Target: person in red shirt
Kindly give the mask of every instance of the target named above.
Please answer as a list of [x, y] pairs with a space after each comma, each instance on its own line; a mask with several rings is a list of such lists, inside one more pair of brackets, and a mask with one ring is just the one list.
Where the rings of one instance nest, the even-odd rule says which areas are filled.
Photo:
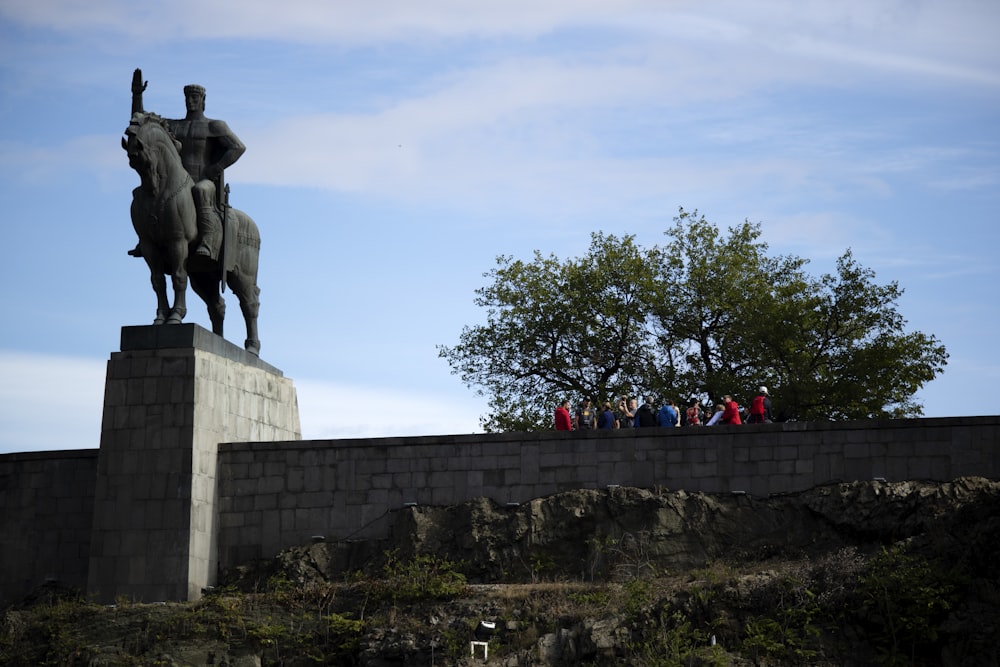
[[691, 426], [701, 426], [701, 412], [698, 398], [692, 398], [689, 406], [686, 411], [686, 425]]
[[749, 413], [748, 423], [768, 423], [772, 422], [771, 408], [772, 406], [768, 391], [766, 386], [760, 386], [757, 394], [752, 400]]
[[720, 421], [724, 424], [742, 425], [742, 421], [740, 416], [738, 404], [733, 399], [731, 395], [725, 395], [723, 399], [724, 411]]
[[568, 431], [572, 430], [571, 416], [569, 410], [570, 402], [565, 400], [556, 408], [554, 417], [555, 421], [555, 430], [561, 430]]

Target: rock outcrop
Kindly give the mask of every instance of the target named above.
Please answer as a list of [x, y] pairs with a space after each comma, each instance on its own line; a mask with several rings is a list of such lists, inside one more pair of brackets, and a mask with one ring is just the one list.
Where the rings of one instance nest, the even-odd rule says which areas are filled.
[[744, 494], [713, 494], [617, 487], [599, 490], [573, 490], [514, 506], [503, 506], [483, 497], [451, 507], [409, 507], [399, 511], [390, 539], [367, 542], [328, 542], [289, 549], [263, 567], [282, 570], [301, 582], [311, 579], [336, 581], [349, 571], [377, 572], [387, 551], [403, 559], [427, 553], [458, 563], [472, 583], [517, 582], [558, 579], [588, 581], [626, 578], [656, 572], [682, 572], [717, 561], [742, 562], [773, 557], [815, 557], [849, 547], [871, 550], [881, 545], [934, 534], [936, 539], [969, 546], [968, 557], [992, 557], [1000, 540], [1000, 482], [977, 478], [964, 478], [946, 483], [902, 482], [848, 482], [815, 488], [801, 493], [759, 498]]
[[[391, 625], [366, 634], [359, 664], [370, 667], [433, 663], [433, 648], [443, 636], [469, 636], [469, 619], [490, 618], [501, 620], [500, 640], [506, 651], [490, 661], [504, 666], [721, 664], [736, 665], [1000, 664], [1000, 650], [994, 640], [1000, 628], [1000, 482], [967, 477], [946, 483], [873, 481], [840, 483], [791, 494], [761, 498], [739, 493], [722, 495], [619, 487], [569, 491], [510, 507], [481, 498], [454, 507], [410, 507], [400, 511], [389, 539], [376, 542], [317, 543], [289, 549], [275, 559], [232, 573], [231, 583], [244, 585], [276, 576], [307, 588], [360, 572], [375, 580], [389, 565], [428, 556], [459, 565], [472, 585], [462, 599], [433, 605], [405, 604]], [[532, 591], [520, 597], [510, 591], [520, 586]]]

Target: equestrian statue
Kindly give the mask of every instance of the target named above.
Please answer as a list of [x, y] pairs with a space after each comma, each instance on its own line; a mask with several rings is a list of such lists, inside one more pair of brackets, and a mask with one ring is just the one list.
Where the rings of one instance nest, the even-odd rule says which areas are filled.
[[[154, 324], [180, 324], [186, 314], [186, 290], [189, 278], [194, 291], [205, 301], [214, 333], [222, 337], [225, 303], [221, 293], [227, 285], [237, 295], [246, 324], [245, 350], [259, 356], [260, 344], [257, 328], [260, 295], [257, 280], [260, 239], [258, 227], [248, 215], [228, 205], [229, 186], [224, 183], [224, 170], [238, 160], [246, 148], [225, 122], [205, 117], [205, 89], [198, 85], [184, 86], [187, 113], [184, 119], [167, 119], [143, 110], [142, 94], [146, 87], [140, 69], [135, 70], [132, 83], [132, 116], [121, 142], [132, 168], [140, 175], [140, 185], [132, 191], [131, 219], [139, 240], [130, 255], [144, 258], [150, 270], [152, 285], [158, 301]], [[166, 275], [171, 277], [174, 300], [171, 306], [167, 296]]]

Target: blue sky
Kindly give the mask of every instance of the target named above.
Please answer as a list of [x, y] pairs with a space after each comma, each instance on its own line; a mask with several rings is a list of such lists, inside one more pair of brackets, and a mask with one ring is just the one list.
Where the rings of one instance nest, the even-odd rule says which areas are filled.
[[[813, 274], [827, 273], [846, 248], [883, 283], [897, 280], [906, 291], [898, 306], [910, 328], [937, 335], [951, 355], [946, 371], [919, 394], [928, 416], [996, 414], [1000, 207], [1000, 8], [996, 0], [848, 0], [843, 2], [612, 0], [453, 2], [285, 0], [137, 2], [112, 0], [0, 0], [0, 200], [5, 240], [0, 246], [0, 452], [97, 447], [105, 363], [118, 346], [121, 326], [151, 323], [156, 305], [144, 263], [125, 254], [135, 241], [128, 214], [131, 189], [139, 183], [119, 144], [129, 116], [131, 71], [139, 66], [149, 83], [144, 106], [169, 118], [184, 116], [182, 86], [198, 82], [207, 88], [207, 116], [225, 119], [249, 149], [227, 173], [233, 205], [249, 213], [261, 227], [261, 356], [296, 382], [305, 439], [474, 432], [485, 403], [451, 374], [435, 346], [456, 343], [462, 327], [485, 319], [472, 298], [499, 253], [528, 259], [535, 249], [567, 259], [585, 252], [591, 231], [635, 235], [642, 245], [660, 244], [678, 208], [697, 209], [722, 227], [758, 221], [773, 252], [808, 257]], [[242, 343], [242, 321], [231, 295], [226, 338]], [[202, 304], [192, 296], [187, 321], [210, 327]]]

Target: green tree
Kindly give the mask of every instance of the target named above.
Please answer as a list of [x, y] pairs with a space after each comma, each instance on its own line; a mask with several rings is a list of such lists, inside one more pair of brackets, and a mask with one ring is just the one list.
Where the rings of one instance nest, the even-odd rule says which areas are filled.
[[590, 395], [596, 401], [608, 399], [636, 385], [651, 373], [651, 341], [644, 326], [650, 294], [653, 288], [650, 254], [640, 249], [630, 235], [622, 238], [595, 232], [585, 257], [561, 261], [553, 255], [546, 257], [536, 250], [532, 263], [505, 256], [497, 257], [497, 266], [485, 275], [493, 283], [477, 290], [476, 304], [487, 309], [486, 324], [464, 327], [457, 346], [439, 346], [439, 353], [466, 384], [489, 396], [491, 412], [480, 420], [488, 431], [551, 429], [553, 410], [559, 400]]
[[775, 336], [774, 323], [788, 316], [781, 313], [789, 300], [794, 302], [802, 292], [805, 279], [801, 269], [806, 260], [793, 257], [768, 257], [768, 245], [760, 240], [760, 227], [747, 222], [729, 229], [727, 236], [695, 211], [686, 213], [682, 208], [673, 227], [665, 232], [670, 240], [657, 256], [660, 260], [655, 279], [656, 301], [651, 307], [653, 326], [661, 361], [657, 368], [669, 370], [669, 375], [651, 377], [652, 386], [665, 395], [674, 390], [679, 396], [707, 396], [716, 403], [728, 392], [738, 397], [742, 390], [765, 383], [778, 385], [777, 378], [766, 371], [761, 358], [761, 344], [785, 337]]
[[922, 408], [913, 395], [943, 370], [948, 356], [944, 347], [932, 336], [919, 332], [905, 332], [906, 322], [896, 308], [903, 291], [895, 281], [881, 286], [874, 282], [875, 272], [858, 265], [849, 249], [837, 261], [837, 272], [809, 282], [803, 294], [783, 305], [784, 312], [792, 315], [782, 321], [786, 326], [784, 335], [761, 339], [774, 384], [782, 386], [783, 411], [800, 420], [879, 418], [896, 418], [921, 415]]
[[594, 233], [586, 256], [563, 261], [536, 251], [531, 263], [500, 256], [494, 269], [485, 275], [492, 283], [477, 290], [476, 304], [487, 309], [486, 324], [464, 327], [457, 346], [439, 346], [439, 353], [467, 385], [490, 397], [490, 413], [481, 419], [487, 431], [551, 429], [552, 412], [559, 399], [589, 395], [597, 402], [637, 388], [667, 398], [707, 397], [716, 402], [727, 392], [745, 401], [759, 383], [771, 387], [775, 412], [782, 419], [812, 420], [918, 416], [923, 412], [913, 395], [943, 370], [948, 357], [944, 347], [932, 335], [905, 331], [906, 322], [897, 310], [902, 290], [895, 282], [877, 285], [873, 271], [858, 265], [849, 249], [838, 259], [836, 273], [815, 278], [804, 271], [809, 260], [793, 256], [770, 256], [759, 225], [747, 221], [724, 232], [697, 213], [680, 210], [663, 246], [641, 249], [633, 238]]
[[777, 389], [774, 409], [782, 418], [804, 420], [917, 416], [923, 411], [912, 396], [942, 370], [948, 358], [944, 348], [932, 335], [904, 332], [906, 322], [896, 309], [903, 291], [896, 282], [878, 286], [873, 271], [858, 265], [849, 249], [837, 261], [837, 274], [811, 278], [804, 270], [809, 261], [795, 256], [770, 257], [759, 226], [746, 221], [724, 233], [698, 213], [681, 211], [666, 234], [670, 240], [657, 255], [661, 261], [655, 282], [659, 291], [652, 313], [664, 367], [671, 369], [669, 377], [652, 379], [653, 386], [665, 392], [672, 389], [685, 396], [707, 394], [715, 402], [726, 392], [738, 396], [762, 383]]

